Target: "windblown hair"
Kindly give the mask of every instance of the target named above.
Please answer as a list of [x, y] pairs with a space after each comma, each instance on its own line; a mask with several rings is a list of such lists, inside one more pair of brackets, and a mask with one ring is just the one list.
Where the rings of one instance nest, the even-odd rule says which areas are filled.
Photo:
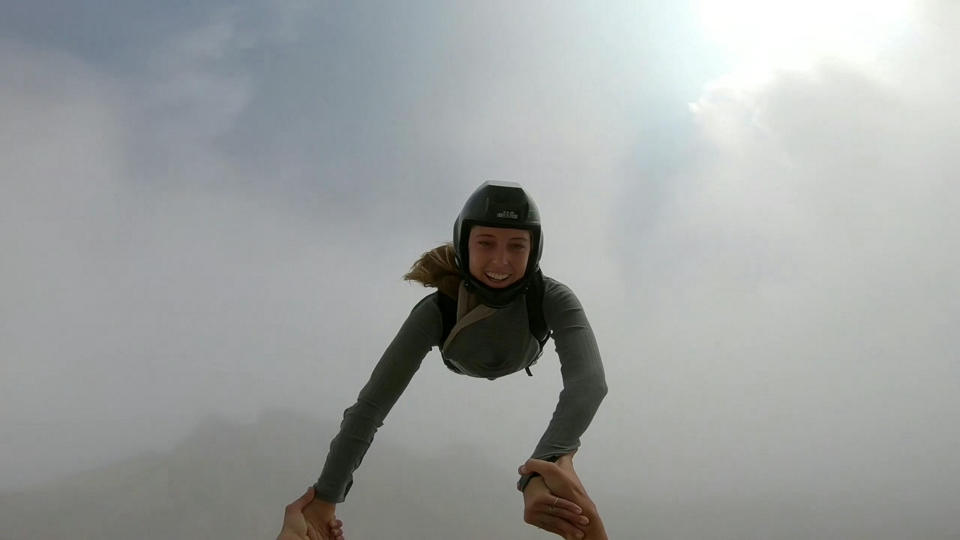
[[402, 277], [406, 280], [419, 282], [426, 287], [433, 287], [450, 297], [456, 299], [460, 283], [462, 279], [456, 261], [455, 250], [452, 243], [446, 243], [423, 254], [412, 266], [409, 272]]

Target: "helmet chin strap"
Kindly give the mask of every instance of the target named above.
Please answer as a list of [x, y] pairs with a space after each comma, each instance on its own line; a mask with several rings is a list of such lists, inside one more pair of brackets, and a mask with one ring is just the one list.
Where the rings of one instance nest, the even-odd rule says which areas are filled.
[[468, 289], [476, 294], [484, 305], [495, 308], [501, 308], [511, 303], [516, 297], [525, 292], [529, 285], [530, 277], [532, 273], [528, 271], [521, 280], [516, 283], [501, 289], [492, 288], [481, 282], [467, 272], [465, 279], [465, 283]]

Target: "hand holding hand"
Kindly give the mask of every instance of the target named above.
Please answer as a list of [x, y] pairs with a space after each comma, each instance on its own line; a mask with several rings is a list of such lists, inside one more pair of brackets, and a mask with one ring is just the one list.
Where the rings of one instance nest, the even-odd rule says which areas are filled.
[[517, 471], [522, 474], [538, 473], [550, 491], [572, 501], [591, 501], [582, 483], [573, 468], [572, 455], [563, 455], [555, 463], [534, 459], [529, 460]]
[[[533, 459], [527, 461], [518, 471], [521, 475], [535, 473], [540, 474], [531, 481], [527, 489], [537, 481], [545, 487], [551, 495], [570, 502], [582, 509], [583, 517], [589, 521], [578, 527], [587, 535], [575, 537], [580, 538], [603, 540], [608, 538], [596, 507], [576, 473], [573, 467], [572, 455], [564, 455], [554, 463]], [[527, 522], [539, 526], [535, 521], [526, 520]], [[570, 538], [562, 533], [552, 530], [566, 538]]]
[[308, 520], [307, 515], [307, 509], [312, 503], [317, 502], [314, 498], [314, 490], [311, 486], [300, 498], [286, 506], [282, 528], [276, 540], [343, 540], [342, 522], [336, 519], [332, 512], [330, 518], [322, 521]]
[[589, 523], [589, 519], [582, 515], [583, 510], [579, 505], [556, 494], [547, 487], [542, 477], [534, 477], [528, 484], [523, 493], [525, 506], [524, 515], [524, 522], [559, 535], [568, 540], [578, 540], [584, 538], [585, 528]]

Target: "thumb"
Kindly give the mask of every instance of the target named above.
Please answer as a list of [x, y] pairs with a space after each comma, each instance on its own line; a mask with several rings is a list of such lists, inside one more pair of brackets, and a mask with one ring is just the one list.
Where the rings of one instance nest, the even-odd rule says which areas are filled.
[[306, 492], [295, 501], [286, 507], [290, 510], [300, 511], [308, 504], [313, 500], [315, 492], [314, 493], [314, 488], [311, 486], [307, 488]]
[[521, 474], [537, 473], [545, 477], [551, 476], [555, 473], [557, 466], [553, 463], [537, 459], [530, 459], [522, 465], [517, 471]]

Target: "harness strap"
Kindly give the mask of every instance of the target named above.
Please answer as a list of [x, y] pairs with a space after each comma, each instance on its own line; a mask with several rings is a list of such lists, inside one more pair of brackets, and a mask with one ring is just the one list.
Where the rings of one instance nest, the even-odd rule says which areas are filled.
[[[544, 282], [542, 271], [538, 270], [532, 278], [528, 288], [525, 293], [529, 329], [539, 344], [539, 350], [536, 356], [524, 368], [528, 376], [532, 376], [530, 368], [540, 357], [547, 342], [553, 334], [548, 328], [543, 312]], [[450, 333], [456, 324], [457, 300], [437, 290], [434, 295], [442, 316], [442, 332], [439, 345], [442, 347]], [[463, 373], [445, 358], [442, 359], [448, 368], [456, 373]]]

